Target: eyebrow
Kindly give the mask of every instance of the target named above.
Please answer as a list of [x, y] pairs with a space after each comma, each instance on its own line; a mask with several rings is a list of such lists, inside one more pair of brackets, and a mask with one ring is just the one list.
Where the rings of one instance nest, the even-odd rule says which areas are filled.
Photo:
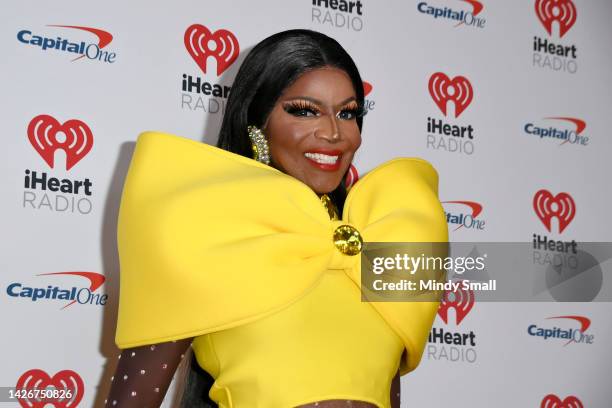
[[[310, 97], [306, 96], [298, 96], [294, 97], [291, 97], [286, 100], [287, 101], [298, 99], [308, 100], [309, 101], [314, 103], [318, 105], [323, 105], [323, 102], [315, 98]], [[355, 100], [356, 102], [356, 96], [352, 96], [342, 101], [337, 106], [341, 106], [346, 104], [351, 101]]]

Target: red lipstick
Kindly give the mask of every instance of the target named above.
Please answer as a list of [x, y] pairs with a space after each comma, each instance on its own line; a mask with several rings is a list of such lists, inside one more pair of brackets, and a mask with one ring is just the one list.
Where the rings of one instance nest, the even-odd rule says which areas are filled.
[[312, 149], [304, 153], [317, 153], [326, 155], [331, 156], [338, 156], [337, 160], [333, 163], [321, 163], [317, 161], [306, 156], [304, 156], [310, 164], [319, 169], [326, 171], [335, 171], [340, 168], [341, 160], [341, 152], [342, 151], [338, 150]]

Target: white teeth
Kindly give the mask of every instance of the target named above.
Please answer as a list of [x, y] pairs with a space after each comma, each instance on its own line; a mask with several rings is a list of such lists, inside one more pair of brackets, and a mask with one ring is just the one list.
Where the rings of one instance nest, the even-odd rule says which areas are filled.
[[305, 156], [319, 163], [326, 164], [335, 164], [339, 157], [340, 156], [331, 156], [319, 153], [312, 153], [306, 152], [308, 153], [304, 153]]

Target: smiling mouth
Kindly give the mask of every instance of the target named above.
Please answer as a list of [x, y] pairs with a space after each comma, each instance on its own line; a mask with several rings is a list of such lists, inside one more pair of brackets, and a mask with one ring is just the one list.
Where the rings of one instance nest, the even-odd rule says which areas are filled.
[[315, 153], [307, 152], [303, 154], [305, 155], [304, 156], [311, 160], [312, 160], [320, 164], [334, 164], [338, 161], [339, 157], [339, 155], [330, 155], [319, 153]]
[[340, 159], [341, 155], [341, 152], [328, 152], [329, 154], [318, 152], [305, 152], [304, 155], [309, 163], [319, 169], [327, 171], [335, 171], [339, 169], [341, 163]]

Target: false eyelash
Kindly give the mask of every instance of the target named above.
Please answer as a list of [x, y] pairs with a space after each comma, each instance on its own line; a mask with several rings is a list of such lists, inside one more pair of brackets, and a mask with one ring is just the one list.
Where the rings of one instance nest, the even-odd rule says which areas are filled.
[[[301, 100], [297, 100], [286, 103], [283, 108], [286, 112], [290, 114], [294, 114], [299, 111], [304, 110], [310, 110], [316, 114], [320, 113], [319, 109], [315, 105], [310, 102]], [[367, 111], [362, 103], [357, 103], [357, 106], [353, 108], [345, 108], [340, 111], [348, 111], [354, 114], [355, 117], [358, 118], [365, 116], [367, 113]]]
[[356, 108], [346, 109], [354, 114], [356, 118], [360, 118], [365, 116], [367, 113], [367, 109], [365, 109], [364, 105], [360, 103], [358, 103]]
[[294, 101], [286, 103], [283, 108], [287, 113], [294, 114], [302, 110], [312, 110], [315, 114], [319, 113], [319, 109], [313, 104], [309, 102], [301, 100], [296, 100], [298, 101]]

